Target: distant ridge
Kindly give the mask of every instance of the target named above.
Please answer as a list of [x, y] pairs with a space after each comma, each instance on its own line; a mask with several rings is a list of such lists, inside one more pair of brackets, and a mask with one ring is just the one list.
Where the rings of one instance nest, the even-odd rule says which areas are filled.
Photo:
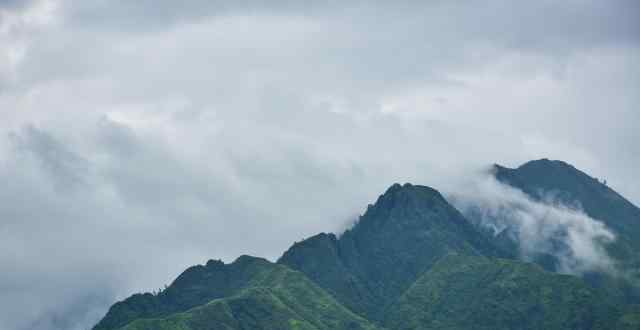
[[603, 222], [616, 236], [616, 240], [607, 246], [607, 251], [616, 261], [620, 274], [624, 279], [604, 277], [600, 274], [591, 274], [589, 278], [593, 284], [604, 287], [613, 294], [622, 296], [627, 302], [640, 304], [640, 209], [608, 186], [571, 165], [563, 161], [543, 159], [528, 162], [515, 169], [506, 168], [499, 165], [494, 165], [494, 176], [500, 181], [522, 191], [535, 200], [543, 200], [551, 196], [557, 201], [570, 205], [577, 205], [590, 217]]

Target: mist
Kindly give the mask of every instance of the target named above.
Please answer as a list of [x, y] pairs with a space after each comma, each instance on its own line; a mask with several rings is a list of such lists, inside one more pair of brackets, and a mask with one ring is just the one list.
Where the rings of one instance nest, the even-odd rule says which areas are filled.
[[606, 245], [615, 241], [615, 234], [602, 222], [587, 216], [577, 203], [568, 204], [555, 198], [552, 193], [547, 193], [540, 201], [536, 201], [519, 190], [497, 181], [489, 170], [476, 172], [476, 176], [467, 176], [468, 180], [457, 190], [450, 193], [450, 200], [466, 217], [476, 225], [485, 228], [496, 237], [502, 235], [516, 244], [520, 259], [534, 261], [538, 258], [546, 255], [555, 257], [557, 263], [554, 270], [564, 274], [582, 275], [588, 272], [605, 272], [616, 276], [615, 262], [606, 251]]
[[[0, 2], [0, 215], [0, 329], [89, 329], [113, 302], [136, 292], [153, 291], [171, 282], [186, 267], [213, 259], [231, 261], [243, 253], [275, 260], [291, 243], [320, 232], [340, 232], [394, 182], [424, 184], [464, 198], [486, 212], [485, 223], [498, 229], [516, 222], [514, 235], [531, 240], [520, 248], [525, 255], [548, 252], [550, 242], [562, 241], [563, 272], [574, 273], [610, 266], [599, 244], [615, 239], [608, 230], [569, 206], [536, 204], [490, 184], [474, 187], [489, 199], [469, 197], [459, 180], [493, 162], [513, 166], [537, 158], [563, 159], [595, 177], [606, 178], [610, 186], [638, 204], [640, 188], [634, 181], [640, 164], [640, 111], [639, 18], [637, 1], [534, 2], [522, 4], [501, 1], [452, 3], [437, 1], [407, 1], [376, 5], [360, 1], [324, 2], [311, 6], [289, 1], [190, 2], [30, 0]], [[505, 217], [494, 215], [511, 203], [519, 212]]]

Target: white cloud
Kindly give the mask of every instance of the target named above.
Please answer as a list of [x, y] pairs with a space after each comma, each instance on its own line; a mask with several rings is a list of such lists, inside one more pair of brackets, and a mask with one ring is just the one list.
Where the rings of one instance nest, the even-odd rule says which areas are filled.
[[[510, 2], [404, 2], [374, 6], [366, 2], [327, 2], [313, 7], [285, 1], [266, 6], [260, 2], [200, 2], [192, 5], [141, 1], [32, 1], [24, 5], [0, 0], [0, 180], [5, 183], [0, 210], [0, 262], [11, 270], [3, 273], [0, 304], [12, 312], [0, 315], [0, 329], [87, 327], [114, 298], [162, 286], [187, 266], [211, 258], [230, 260], [242, 252], [274, 258], [293, 241], [317, 232], [339, 230], [392, 182], [413, 182], [451, 191], [454, 179], [469, 170], [496, 162], [513, 165], [539, 157], [563, 159], [601, 178], [636, 202], [640, 200], [640, 188], [632, 183], [640, 158], [637, 152], [639, 114], [637, 13], [635, 1], [514, 4]], [[575, 247], [584, 241], [578, 225]]]
[[505, 233], [519, 248], [520, 255], [523, 259], [532, 261], [544, 255], [551, 255], [557, 259], [556, 271], [570, 274], [582, 274], [586, 272], [601, 271], [616, 274], [615, 262], [606, 252], [605, 245], [615, 240], [615, 235], [601, 222], [588, 216], [576, 205], [566, 205], [554, 200], [553, 196], [547, 196], [543, 202], [534, 201], [521, 191], [498, 182], [492, 175], [486, 173], [465, 181], [463, 187], [451, 193], [451, 199], [456, 207], [476, 223], [489, 229], [497, 236]]

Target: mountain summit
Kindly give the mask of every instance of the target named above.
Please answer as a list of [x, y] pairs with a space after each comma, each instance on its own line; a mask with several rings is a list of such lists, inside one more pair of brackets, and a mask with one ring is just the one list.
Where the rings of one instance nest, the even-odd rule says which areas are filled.
[[540, 200], [550, 196], [570, 204], [578, 204], [590, 217], [600, 220], [620, 234], [634, 237], [632, 244], [640, 249], [640, 240], [636, 239], [640, 236], [640, 209], [605, 184], [570, 165], [564, 162], [555, 160], [542, 159], [528, 162], [515, 169], [506, 168], [495, 164], [495, 176], [498, 180], [521, 190], [531, 197]]
[[[497, 239], [468, 220], [436, 190], [426, 186], [395, 183], [370, 206], [353, 227], [340, 235], [321, 233], [294, 244], [275, 263], [259, 258], [243, 256], [230, 264], [214, 261], [187, 269], [165, 290], [156, 294], [137, 294], [114, 305], [93, 330], [309, 329], [530, 329], [640, 329], [640, 308], [618, 294], [611, 295], [609, 289], [621, 291], [623, 279], [601, 278], [600, 281], [546, 271], [535, 264], [515, 260], [514, 253], [507, 252]], [[558, 161], [538, 160], [512, 170], [496, 165], [494, 171], [496, 178], [542, 201], [551, 196], [557, 200], [576, 202], [591, 216], [604, 221], [623, 238], [610, 247], [628, 271], [637, 270], [637, 245], [640, 216], [638, 209], [608, 187], [568, 164]]]
[[[522, 191], [533, 199], [543, 201], [551, 198], [551, 202], [558, 202], [579, 207], [583, 211], [590, 217], [604, 223], [616, 236], [616, 240], [606, 247], [609, 254], [615, 258], [624, 277], [630, 277], [636, 287], [640, 287], [640, 209], [604, 183], [564, 162], [555, 160], [542, 159], [526, 163], [515, 170], [497, 165], [494, 168], [495, 177], [500, 181]], [[637, 296], [636, 300], [640, 301], [640, 290], [633, 290]]]
[[363, 329], [377, 329], [374, 325], [350, 311], [300, 273], [260, 258], [242, 256], [229, 265], [218, 261], [210, 261], [204, 266], [200, 265], [189, 268], [183, 273], [164, 291], [156, 295], [151, 294], [135, 295], [114, 305], [100, 323], [95, 326], [93, 330], [104, 330], [111, 329], [132, 330], [239, 329]]
[[468, 254], [497, 256], [498, 252], [488, 239], [479, 232], [453, 207], [449, 204], [439, 192], [429, 187], [409, 184], [394, 184], [369, 208], [352, 229], [346, 231], [339, 239], [332, 235], [321, 234], [294, 245], [282, 256], [278, 262], [304, 273], [334, 295], [347, 306], [373, 319], [379, 318], [386, 307], [401, 295], [418, 276], [446, 254], [456, 252]]

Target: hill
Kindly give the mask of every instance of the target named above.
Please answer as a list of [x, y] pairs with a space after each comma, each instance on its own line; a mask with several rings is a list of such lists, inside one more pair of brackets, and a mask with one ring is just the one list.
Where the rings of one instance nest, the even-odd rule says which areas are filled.
[[424, 186], [407, 184], [403, 185], [395, 184], [379, 197], [375, 204], [370, 206], [354, 227], [343, 234], [339, 239], [333, 234], [321, 234], [295, 244], [277, 261], [304, 273], [332, 294], [347, 307], [372, 319], [379, 319], [388, 305], [396, 299], [425, 271], [446, 254], [456, 252], [472, 255], [497, 256], [501, 254], [485, 235], [477, 230], [434, 189]]
[[161, 329], [173, 330], [244, 329], [376, 329], [371, 323], [351, 312], [303, 275], [284, 266], [271, 263], [263, 259], [246, 256], [242, 256], [229, 266], [217, 261], [211, 261], [205, 266], [196, 266], [189, 269], [179, 276], [173, 284], [157, 295], [148, 294], [136, 295], [114, 305], [94, 330], [120, 329], [124, 330]]
[[515, 169], [506, 168], [498, 165], [494, 165], [494, 176], [500, 181], [522, 191], [534, 200], [550, 203], [560, 203], [577, 207], [590, 217], [604, 223], [616, 236], [616, 240], [606, 246], [608, 254], [615, 259], [618, 273], [614, 278], [605, 274], [587, 274], [591, 282], [597, 285], [605, 286], [623, 296], [628, 301], [640, 303], [640, 238], [640, 209], [604, 183], [577, 169], [573, 166], [564, 162], [555, 160], [542, 159], [528, 162]]
[[606, 299], [605, 295], [592, 289], [577, 277], [550, 273], [535, 265], [512, 260], [455, 255], [451, 255], [444, 258], [415, 282], [391, 308], [386, 317], [385, 324], [392, 329], [576, 329], [612, 329], [614, 324], [618, 325], [622, 323], [622, 312]]
[[[229, 264], [213, 260], [186, 270], [165, 290], [157, 294], [136, 294], [114, 305], [93, 330], [118, 330], [297, 329], [640, 329], [640, 307], [637, 303], [633, 278], [594, 273], [582, 277], [558, 274], [534, 264], [518, 260], [517, 244], [504, 234], [496, 236], [478, 227], [457, 210], [436, 190], [425, 186], [395, 183], [371, 205], [352, 228], [339, 235], [322, 233], [294, 244], [274, 263], [259, 258], [244, 256]], [[602, 221], [621, 238], [607, 247], [629, 275], [638, 270], [640, 217], [638, 208], [597, 180], [562, 162], [543, 160], [528, 163], [514, 170], [495, 165], [494, 172], [497, 179], [525, 192], [533, 199], [543, 202], [572, 203], [579, 206], [590, 216]]]

